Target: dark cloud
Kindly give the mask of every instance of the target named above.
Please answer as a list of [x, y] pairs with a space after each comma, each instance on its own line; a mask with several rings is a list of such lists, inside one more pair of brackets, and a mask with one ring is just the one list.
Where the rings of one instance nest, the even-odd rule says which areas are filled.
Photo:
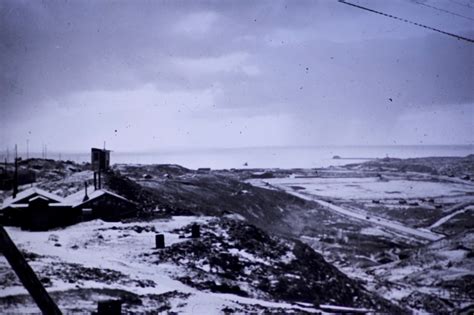
[[[136, 2], [112, 1], [89, 2], [85, 1], [3, 1], [0, 5], [0, 100], [3, 122], [22, 121], [25, 113], [48, 102], [63, 106], [82, 106], [70, 102], [71, 95], [96, 91], [118, 92], [138, 89], [150, 85], [162, 92], [216, 90], [214, 106], [246, 116], [258, 116], [268, 113], [279, 113], [301, 119], [303, 126], [308, 117], [320, 117], [326, 121], [343, 112], [354, 120], [360, 120], [371, 126], [396, 125], [398, 115], [407, 111], [470, 104], [474, 103], [474, 45], [441, 34], [342, 5], [334, 1], [140, 1]], [[473, 23], [431, 12], [411, 1], [390, 2], [358, 1], [383, 10], [467, 36], [474, 37]], [[94, 104], [106, 108], [109, 104]]]

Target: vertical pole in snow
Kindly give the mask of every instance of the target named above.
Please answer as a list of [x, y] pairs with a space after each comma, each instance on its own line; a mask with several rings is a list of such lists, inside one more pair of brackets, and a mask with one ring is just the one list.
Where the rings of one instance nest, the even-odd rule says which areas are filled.
[[13, 188], [13, 198], [16, 198], [16, 196], [18, 192], [18, 164], [17, 149], [17, 145], [15, 145], [15, 150], [14, 165], [14, 169]]
[[43, 314], [57, 315], [62, 314], [58, 307], [49, 295], [37, 277], [35, 273], [26, 261], [24, 257], [10, 238], [3, 226], [0, 226], [0, 246], [3, 254], [13, 269], [40, 309]]
[[194, 238], [200, 238], [200, 226], [196, 223], [192, 225], [192, 232], [191, 230], [192, 234], [191, 237]]
[[163, 234], [156, 234], [155, 237], [155, 246], [157, 249], [161, 249], [165, 248], [165, 238]]

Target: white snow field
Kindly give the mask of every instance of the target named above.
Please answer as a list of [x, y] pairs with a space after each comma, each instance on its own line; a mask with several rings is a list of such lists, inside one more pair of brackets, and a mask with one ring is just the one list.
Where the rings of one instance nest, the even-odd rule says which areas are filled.
[[463, 183], [442, 182], [399, 179], [387, 179], [381, 180], [377, 177], [355, 178], [296, 178], [279, 178], [265, 179], [269, 184], [284, 187], [297, 186], [304, 187], [306, 192], [316, 196], [349, 199], [373, 199], [396, 198], [420, 198], [457, 195], [474, 191], [474, 185]]
[[[124, 290], [140, 295], [147, 294], [160, 294], [176, 291], [190, 296], [170, 301], [172, 311], [182, 314], [222, 314], [221, 310], [227, 306], [239, 309], [244, 305], [257, 305], [270, 308], [279, 308], [291, 310], [303, 310], [307, 312], [317, 312], [315, 308], [296, 304], [282, 303], [242, 297], [235, 295], [200, 291], [172, 278], [185, 272], [172, 263], [152, 263], [140, 256], [155, 250], [155, 233], [164, 233], [167, 246], [177, 242], [185, 241], [174, 230], [189, 224], [209, 221], [213, 217], [180, 216], [165, 220], [156, 220], [149, 222], [134, 223], [107, 222], [96, 220], [82, 223], [62, 229], [43, 232], [32, 232], [13, 227], [6, 227], [7, 231], [18, 247], [27, 252], [34, 253], [40, 256], [30, 263], [33, 269], [37, 271], [48, 267], [61, 268], [61, 264], [78, 264], [83, 267], [105, 269], [116, 271], [129, 277], [131, 281], [124, 283], [104, 283], [104, 281], [83, 280], [73, 283], [66, 282], [56, 278], [51, 279], [52, 285], [46, 289], [50, 292], [81, 288], [104, 288]], [[0, 291], [0, 297], [22, 294], [27, 294], [26, 290], [18, 281], [17, 285], [4, 287]], [[25, 313], [39, 311], [30, 305], [26, 305], [19, 308], [0, 309], [0, 312], [17, 313]], [[139, 233], [129, 228], [138, 226], [147, 227], [154, 227], [156, 232], [143, 230]], [[4, 270], [10, 267], [4, 257], [0, 255], [0, 265]], [[141, 286], [135, 280], [153, 281], [153, 286]], [[139, 312], [152, 311], [144, 304], [133, 311]], [[94, 310], [97, 305], [83, 304]]]

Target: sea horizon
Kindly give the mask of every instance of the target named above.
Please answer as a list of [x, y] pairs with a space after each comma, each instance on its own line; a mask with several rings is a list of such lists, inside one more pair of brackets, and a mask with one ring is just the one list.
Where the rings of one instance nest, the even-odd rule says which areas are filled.
[[[334, 166], [366, 161], [371, 159], [388, 157], [395, 158], [440, 157], [462, 157], [474, 153], [474, 145], [315, 145], [311, 146], [264, 146], [221, 148], [164, 148], [160, 150], [149, 150], [125, 151], [106, 148], [112, 150], [111, 164], [176, 164], [195, 169], [203, 167], [217, 169], [242, 168], [312, 168]], [[55, 151], [48, 151], [46, 155], [40, 152], [28, 152], [28, 158], [47, 158], [57, 160], [69, 160], [79, 163], [90, 161], [90, 151]], [[19, 156], [26, 158], [26, 153], [19, 150]], [[9, 161], [13, 158], [12, 152], [9, 153]], [[2, 160], [6, 159], [6, 155], [4, 150]]]

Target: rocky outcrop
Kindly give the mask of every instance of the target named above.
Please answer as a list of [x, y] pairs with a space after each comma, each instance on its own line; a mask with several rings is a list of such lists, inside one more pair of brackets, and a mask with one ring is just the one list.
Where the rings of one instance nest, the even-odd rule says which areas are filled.
[[[223, 219], [213, 221], [201, 227], [201, 238], [184, 241], [144, 256], [158, 264], [166, 261], [173, 262], [187, 270], [178, 280], [200, 289], [246, 296], [291, 302], [303, 302], [316, 304], [330, 304], [353, 307], [363, 307], [383, 312], [400, 313], [400, 309], [389, 302], [368, 292], [357, 282], [346, 276], [307, 245], [299, 241], [285, 239], [269, 235], [259, 228], [237, 220]], [[177, 232], [186, 235], [190, 233], [191, 227], [189, 226]]]

